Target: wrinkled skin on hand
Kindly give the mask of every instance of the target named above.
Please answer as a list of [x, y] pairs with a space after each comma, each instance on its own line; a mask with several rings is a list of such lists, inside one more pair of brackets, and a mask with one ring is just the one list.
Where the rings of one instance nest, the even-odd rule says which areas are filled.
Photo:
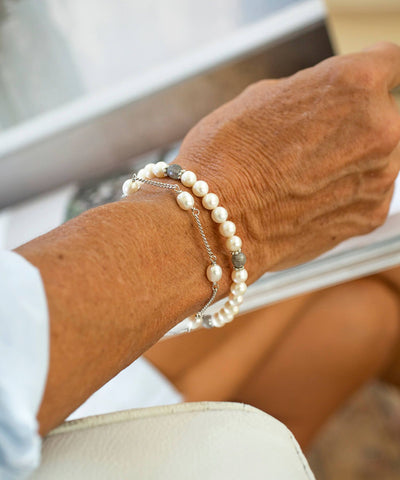
[[400, 115], [390, 91], [400, 83], [400, 47], [385, 42], [360, 53], [330, 58], [313, 67], [281, 80], [265, 80], [250, 86], [236, 98], [204, 118], [189, 132], [182, 145], [177, 161], [187, 169], [192, 169], [210, 184], [211, 190], [218, 194], [244, 241], [244, 250], [251, 262], [252, 280], [269, 270], [278, 270], [306, 261], [331, 248], [348, 237], [367, 233], [381, 225], [386, 218], [400, 164]]

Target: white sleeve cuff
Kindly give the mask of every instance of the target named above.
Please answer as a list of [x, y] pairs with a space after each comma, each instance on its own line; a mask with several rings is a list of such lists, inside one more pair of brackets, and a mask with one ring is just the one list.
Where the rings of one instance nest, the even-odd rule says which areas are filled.
[[21, 256], [13, 252], [0, 251], [0, 478], [10, 480], [24, 478], [39, 464], [40, 458], [41, 439], [38, 433], [38, 424], [36, 418], [43, 394], [47, 376], [49, 352], [49, 334], [47, 305], [45, 293], [39, 271]]

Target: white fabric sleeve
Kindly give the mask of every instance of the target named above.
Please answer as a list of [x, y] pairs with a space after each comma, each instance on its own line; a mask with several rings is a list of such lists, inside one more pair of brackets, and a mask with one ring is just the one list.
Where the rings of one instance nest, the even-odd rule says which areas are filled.
[[39, 464], [41, 444], [36, 417], [42, 397], [47, 376], [49, 351], [47, 303], [43, 284], [38, 270], [21, 256], [11, 251], [0, 251], [0, 479], [5, 480], [23, 479]]

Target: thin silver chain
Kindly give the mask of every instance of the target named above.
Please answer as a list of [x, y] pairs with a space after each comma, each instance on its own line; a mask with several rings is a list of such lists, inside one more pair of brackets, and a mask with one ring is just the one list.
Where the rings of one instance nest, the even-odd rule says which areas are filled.
[[[196, 207], [192, 207], [191, 211], [195, 220], [212, 265], [215, 265], [217, 261], [217, 257], [213, 252], [207, 239], [202, 225], [200, 219], [200, 212]], [[162, 188], [172, 190], [177, 194], [184, 192], [180, 188], [178, 184], [172, 184], [141, 178], [139, 178], [135, 172], [132, 176], [132, 181], [139, 181], [143, 183]], [[217, 282], [213, 282], [212, 287], [212, 293], [210, 298], [207, 302], [202, 308], [196, 315], [197, 319], [198, 317], [202, 318], [204, 314], [207, 309], [214, 301], [218, 291], [219, 286]]]
[[178, 184], [170, 184], [146, 179], [140, 178], [134, 173], [132, 176], [132, 181], [137, 181], [159, 187], [175, 191], [177, 194], [182, 193], [182, 191], [179, 186]]
[[212, 288], [212, 294], [210, 298], [197, 315], [195, 316], [199, 315], [202, 317], [207, 309], [213, 302], [217, 294], [218, 290], [218, 283], [214, 282]]
[[205, 234], [200, 219], [200, 212], [197, 208], [193, 207], [191, 210], [196, 222], [202, 238], [209, 257], [212, 264], [215, 265], [217, 260], [216, 256], [212, 251]]

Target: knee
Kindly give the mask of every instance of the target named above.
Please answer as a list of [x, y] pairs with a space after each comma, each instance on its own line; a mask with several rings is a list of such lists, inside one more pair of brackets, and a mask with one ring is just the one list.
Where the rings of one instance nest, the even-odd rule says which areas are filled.
[[369, 348], [371, 355], [389, 350], [397, 342], [400, 333], [399, 316], [399, 302], [395, 293], [383, 282], [375, 278], [367, 278], [354, 281], [348, 284], [337, 287], [336, 297], [341, 304], [340, 309], [343, 313], [342, 319], [338, 318], [338, 322], [343, 321], [343, 335], [347, 335], [348, 339], [355, 348], [358, 344], [362, 349]]

